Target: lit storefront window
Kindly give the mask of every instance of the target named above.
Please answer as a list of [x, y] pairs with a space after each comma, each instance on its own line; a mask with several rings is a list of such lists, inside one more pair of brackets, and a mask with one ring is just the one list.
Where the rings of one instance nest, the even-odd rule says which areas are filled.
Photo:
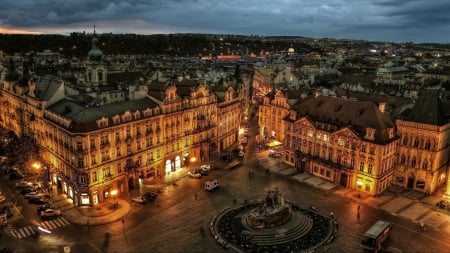
[[[87, 193], [81, 193], [81, 204], [84, 205], [88, 205], [90, 204], [89, 197]], [[95, 204], [95, 201], [94, 202]]]

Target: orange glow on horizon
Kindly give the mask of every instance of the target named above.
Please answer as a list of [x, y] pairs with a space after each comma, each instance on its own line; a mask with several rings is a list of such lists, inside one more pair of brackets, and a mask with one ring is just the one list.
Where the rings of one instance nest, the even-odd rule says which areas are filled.
[[0, 28], [0, 34], [41, 34], [40, 32], [36, 32], [23, 30], [18, 29], [4, 28]]

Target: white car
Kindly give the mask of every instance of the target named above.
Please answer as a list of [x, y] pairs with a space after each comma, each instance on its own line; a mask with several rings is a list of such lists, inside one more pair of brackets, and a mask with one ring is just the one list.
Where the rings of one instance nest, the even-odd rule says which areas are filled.
[[21, 181], [16, 183], [16, 187], [20, 188], [33, 187], [33, 183], [31, 182], [25, 181]]
[[204, 164], [205, 165], [201, 165], [200, 168], [201, 169], [205, 171], [210, 171], [214, 168], [213, 167], [212, 165]]
[[132, 198], [132, 201], [137, 203], [144, 204], [148, 201], [147, 200], [145, 196], [139, 196]]
[[28, 198], [35, 197], [39, 196], [39, 193], [36, 191], [32, 191], [30, 192], [25, 194], [25, 198]]
[[45, 211], [41, 211], [40, 216], [41, 214], [41, 218], [47, 218], [58, 217], [62, 215], [61, 211], [56, 209], [57, 210], [53, 209], [46, 209]]
[[197, 179], [202, 177], [202, 175], [196, 171], [194, 169], [193, 171], [189, 171], [187, 174], [188, 176], [193, 178], [197, 178]]

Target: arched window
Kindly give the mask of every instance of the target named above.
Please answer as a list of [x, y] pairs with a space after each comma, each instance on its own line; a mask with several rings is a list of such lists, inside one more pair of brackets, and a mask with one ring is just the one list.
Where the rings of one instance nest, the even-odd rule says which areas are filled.
[[427, 160], [426, 159], [423, 161], [422, 168], [423, 170], [427, 170], [428, 164]]
[[431, 146], [431, 143], [429, 139], [428, 139], [425, 144], [425, 147], [423, 147], [427, 150], [430, 150]]
[[400, 164], [405, 164], [406, 158], [404, 154], [402, 154], [400, 158]]
[[417, 148], [419, 145], [419, 139], [416, 137], [414, 140], [414, 148]]
[[416, 165], [416, 157], [413, 157], [411, 160], [411, 167], [415, 167]]
[[404, 136], [403, 139], [403, 145], [407, 145], [408, 143], [408, 141], [407, 136]]

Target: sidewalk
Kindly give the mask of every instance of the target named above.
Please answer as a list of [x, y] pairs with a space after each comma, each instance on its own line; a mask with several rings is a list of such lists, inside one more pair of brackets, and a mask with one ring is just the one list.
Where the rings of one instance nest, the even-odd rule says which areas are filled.
[[441, 198], [444, 191], [440, 190], [431, 195], [409, 189], [405, 189], [399, 186], [392, 186], [388, 189], [378, 196], [371, 196], [362, 192], [342, 187], [322, 178], [306, 173], [299, 173], [293, 168], [285, 164], [279, 164], [278, 158], [270, 158], [267, 151], [263, 151], [255, 154], [259, 165], [268, 170], [272, 173], [284, 176], [289, 180], [298, 182], [310, 185], [316, 188], [319, 188], [332, 194], [336, 194], [350, 199], [361, 204], [370, 206], [374, 208], [381, 209], [394, 216], [400, 216], [411, 220], [417, 223], [422, 222], [427, 226], [437, 231], [446, 230], [450, 232], [450, 224], [448, 220], [450, 216], [450, 211], [445, 209], [438, 208], [436, 204]]
[[[131, 211], [132, 207], [131, 198], [142, 194], [142, 191], [154, 191], [173, 183], [186, 176], [186, 168], [183, 168], [162, 179], [158, 178], [144, 180], [144, 185], [133, 190], [129, 194], [123, 193], [126, 196], [120, 196], [115, 199], [111, 198], [105, 202], [97, 204], [94, 206], [83, 206], [79, 207], [73, 205], [73, 201], [66, 196], [66, 194], [56, 191], [55, 186], [53, 189], [52, 200], [51, 202], [63, 212], [63, 217], [70, 223], [76, 225], [88, 225], [93, 226], [106, 224], [121, 220]], [[114, 205], [114, 201], [116, 201], [116, 205]]]

